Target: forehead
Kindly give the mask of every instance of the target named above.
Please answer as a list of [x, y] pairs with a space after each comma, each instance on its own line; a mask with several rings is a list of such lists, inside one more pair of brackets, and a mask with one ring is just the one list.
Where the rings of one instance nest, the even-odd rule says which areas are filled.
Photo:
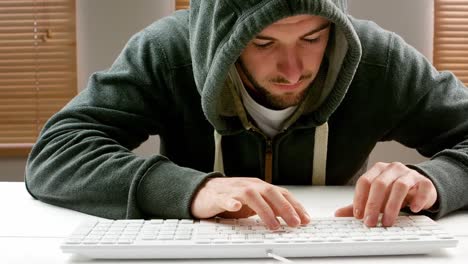
[[307, 15], [295, 15], [297, 16], [292, 16], [281, 19], [263, 29], [260, 34], [273, 33], [277, 31], [290, 31], [296, 29], [308, 28], [311, 29], [318, 27], [321, 25], [325, 24], [328, 20], [324, 18], [319, 16]]
[[293, 24], [304, 21], [316, 19], [320, 18], [321, 17], [310, 15], [295, 15], [297, 16], [293, 16], [287, 17], [277, 21], [271, 25], [284, 25]]

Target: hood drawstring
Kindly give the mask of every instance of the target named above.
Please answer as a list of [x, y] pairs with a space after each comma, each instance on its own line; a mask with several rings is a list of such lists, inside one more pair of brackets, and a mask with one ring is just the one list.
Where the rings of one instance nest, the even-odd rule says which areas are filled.
[[314, 152], [313, 164], [312, 179], [312, 185], [325, 185], [326, 181], [326, 167], [327, 159], [328, 139], [328, 135], [329, 131], [328, 122], [325, 123], [317, 127], [315, 131]]
[[[326, 166], [327, 160], [328, 138], [329, 129], [327, 121], [325, 123], [317, 127], [315, 131], [314, 155], [313, 162], [312, 181], [312, 185], [325, 185], [326, 181]], [[223, 155], [221, 142], [223, 137], [214, 129], [215, 152], [215, 156], [214, 161], [213, 170], [225, 174], [224, 170]]]
[[224, 167], [222, 151], [222, 144], [221, 146], [222, 135], [220, 135], [214, 128], [215, 153], [215, 155], [214, 162], [213, 171], [220, 172], [224, 174]]

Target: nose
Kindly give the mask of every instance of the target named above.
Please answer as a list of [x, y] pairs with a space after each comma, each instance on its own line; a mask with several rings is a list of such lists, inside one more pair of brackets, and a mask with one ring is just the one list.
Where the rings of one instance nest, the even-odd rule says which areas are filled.
[[290, 84], [294, 84], [298, 82], [302, 75], [303, 69], [303, 65], [301, 57], [295, 49], [296, 48], [288, 48], [283, 51], [278, 62], [277, 67], [279, 72], [285, 79], [289, 81]]

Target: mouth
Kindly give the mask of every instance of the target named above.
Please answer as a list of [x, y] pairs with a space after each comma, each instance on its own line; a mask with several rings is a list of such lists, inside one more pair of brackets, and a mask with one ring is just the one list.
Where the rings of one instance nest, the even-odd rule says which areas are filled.
[[294, 84], [283, 84], [273, 83], [273, 85], [281, 90], [283, 90], [290, 91], [295, 90], [301, 87], [303, 82], [301, 81], [298, 82]]

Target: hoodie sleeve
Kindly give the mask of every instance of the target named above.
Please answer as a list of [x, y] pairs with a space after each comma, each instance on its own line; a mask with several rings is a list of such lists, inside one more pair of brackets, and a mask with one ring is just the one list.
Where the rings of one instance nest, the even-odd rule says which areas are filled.
[[87, 88], [48, 121], [42, 131], [28, 158], [25, 180], [28, 191], [36, 198], [44, 202], [111, 219], [160, 217], [169, 218], [189, 218], [191, 201], [197, 189], [207, 177], [217, 176], [178, 166], [163, 156], [157, 155], [147, 158], [138, 157], [130, 151], [147, 139], [149, 135], [158, 134], [164, 124], [170, 101], [170, 72], [163, 51], [158, 44], [158, 33], [147, 28], [133, 37], [108, 71], [98, 72], [91, 76]]
[[398, 118], [398, 122], [388, 134], [386, 140], [395, 140], [409, 147], [415, 148], [423, 155], [431, 159], [421, 163], [407, 166], [427, 176], [434, 184], [438, 193], [437, 210], [431, 215], [435, 218], [439, 218], [453, 211], [464, 208], [468, 208], [468, 139], [468, 89], [450, 72], [438, 72], [424, 56], [408, 45], [399, 36], [393, 35], [390, 47], [387, 75], [387, 87], [393, 91], [394, 112], [396, 116], [404, 113]]

